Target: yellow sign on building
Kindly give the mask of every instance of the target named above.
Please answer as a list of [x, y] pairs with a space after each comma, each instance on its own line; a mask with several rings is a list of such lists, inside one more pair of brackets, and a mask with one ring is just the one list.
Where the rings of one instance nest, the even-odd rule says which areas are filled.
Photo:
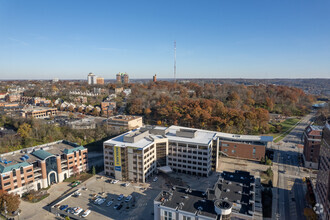
[[114, 146], [114, 157], [115, 167], [115, 171], [121, 171], [121, 148], [118, 146]]

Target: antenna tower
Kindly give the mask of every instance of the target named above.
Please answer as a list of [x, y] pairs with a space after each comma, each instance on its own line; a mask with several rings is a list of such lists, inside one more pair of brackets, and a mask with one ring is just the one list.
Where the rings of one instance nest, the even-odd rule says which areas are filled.
[[176, 41], [174, 41], [174, 82], [176, 82]]

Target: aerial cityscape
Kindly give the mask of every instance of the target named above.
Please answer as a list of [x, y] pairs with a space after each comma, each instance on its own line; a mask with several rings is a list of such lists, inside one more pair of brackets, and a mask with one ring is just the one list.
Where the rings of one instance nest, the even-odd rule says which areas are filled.
[[0, 219], [51, 219], [78, 220], [87, 219], [142, 220], [312, 220], [330, 220], [330, 2], [320, 1], [213, 1], [77, 1], [5, 0], [0, 3]]

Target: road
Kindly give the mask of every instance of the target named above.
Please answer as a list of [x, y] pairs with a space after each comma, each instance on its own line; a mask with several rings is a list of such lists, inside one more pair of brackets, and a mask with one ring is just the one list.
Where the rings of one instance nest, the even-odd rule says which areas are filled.
[[303, 118], [297, 126], [281, 141], [273, 146], [275, 150], [274, 159], [274, 171], [278, 173], [277, 184], [277, 189], [275, 194], [273, 197], [273, 201], [275, 210], [273, 210], [273, 219], [305, 219], [303, 212], [305, 205], [305, 194], [306, 190], [302, 178], [308, 175], [300, 169], [299, 160], [299, 154], [302, 154], [296, 146], [298, 144], [302, 144], [302, 136], [304, 130], [313, 119], [314, 113], [311, 113]]

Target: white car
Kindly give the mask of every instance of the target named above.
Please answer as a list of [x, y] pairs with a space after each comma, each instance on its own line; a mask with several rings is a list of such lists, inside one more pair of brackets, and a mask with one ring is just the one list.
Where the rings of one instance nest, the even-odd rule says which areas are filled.
[[102, 200], [101, 198], [98, 202], [98, 205], [102, 205], [105, 201], [106, 200], [102, 198]]
[[83, 210], [84, 209], [81, 208], [77, 209], [74, 213], [74, 215], [79, 215]]
[[101, 199], [102, 198], [97, 198], [94, 202], [94, 204], [98, 204], [98, 203]]
[[119, 201], [121, 201], [124, 197], [123, 193], [122, 195], [121, 193], [117, 199]]
[[108, 206], [108, 207], [112, 205], [113, 203], [113, 201], [108, 201], [106, 206]]
[[74, 193], [74, 196], [79, 197], [81, 194], [82, 193], [78, 191]]
[[125, 202], [129, 202], [132, 198], [132, 196], [130, 195], [126, 197]]
[[127, 187], [131, 184], [129, 183], [125, 183], [124, 186]]
[[113, 179], [111, 183], [114, 184], [118, 183], [120, 181], [115, 179], [114, 181]]
[[153, 182], [156, 182], [158, 179], [158, 177], [155, 177], [153, 180]]
[[82, 215], [82, 217], [87, 217], [91, 212], [92, 211], [88, 209], [86, 210], [85, 211]]

